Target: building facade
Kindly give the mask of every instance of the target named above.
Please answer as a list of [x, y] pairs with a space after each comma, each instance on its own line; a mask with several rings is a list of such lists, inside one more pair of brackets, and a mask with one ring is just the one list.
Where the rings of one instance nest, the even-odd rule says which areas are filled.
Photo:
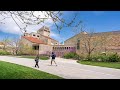
[[93, 53], [109, 52], [112, 52], [120, 54], [120, 31], [112, 31], [110, 32], [94, 33], [92, 35], [90, 34], [85, 33], [87, 32], [82, 32], [68, 39], [63, 43], [66, 45], [74, 45], [76, 48], [76, 53], [79, 54], [84, 54], [82, 53], [86, 54], [88, 49], [92, 50], [93, 48]]
[[[21, 42], [25, 43], [24, 44], [29, 46], [33, 48], [36, 52], [37, 55], [37, 53], [42, 54], [50, 54], [52, 52], [56, 52], [54, 53], [58, 56], [56, 57], [63, 57], [63, 55], [68, 53], [71, 52], [75, 52], [80, 55], [80, 54], [84, 54], [88, 53], [88, 51], [87, 49], [93, 50], [93, 53], [106, 52], [118, 52], [116, 53], [120, 54], [120, 31], [105, 32], [99, 33], [88, 34], [87, 32], [82, 32], [70, 38], [65, 41], [64, 40], [64, 45], [58, 44], [60, 43], [56, 40], [51, 38], [50, 35], [50, 29], [48, 27], [44, 26], [43, 27], [39, 29], [36, 33], [34, 32], [29, 33], [25, 32], [23, 36], [21, 36]], [[88, 48], [89, 47], [91, 48]]]
[[53, 52], [55, 53], [57, 57], [63, 57], [63, 55], [68, 53], [71, 52], [75, 52], [76, 50], [75, 46], [71, 45], [62, 45], [56, 40], [51, 38], [50, 35], [50, 29], [48, 27], [44, 26], [43, 27], [39, 29], [35, 34], [35, 32], [29, 33], [25, 32], [23, 36], [21, 36], [21, 43], [23, 43], [23, 44], [28, 46], [34, 49], [35, 52], [36, 50], [35, 54], [46, 54], [50, 55], [52, 51]]
[[36, 51], [36, 54], [45, 54], [49, 52], [52, 52], [52, 45], [59, 45], [59, 42], [58, 41], [51, 38], [50, 35], [50, 29], [48, 27], [44, 26], [38, 30], [36, 34], [35, 32], [29, 33], [25, 32], [23, 36], [21, 36], [21, 43], [23, 43], [23, 44], [28, 46], [32, 48]]
[[52, 51], [56, 54], [57, 57], [62, 57], [66, 54], [70, 52], [76, 52], [76, 50], [75, 46], [65, 45], [53, 45]]

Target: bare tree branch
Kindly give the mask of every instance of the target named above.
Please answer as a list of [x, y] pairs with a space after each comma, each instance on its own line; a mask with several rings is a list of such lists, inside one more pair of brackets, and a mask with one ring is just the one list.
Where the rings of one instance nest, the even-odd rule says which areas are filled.
[[[71, 21], [67, 23], [65, 20], [66, 19], [62, 17], [63, 13], [60, 11], [0, 11], [0, 15], [4, 18], [2, 19], [1, 20], [1, 24], [5, 19], [10, 18], [14, 19], [13, 20], [19, 28], [22, 33], [27, 30], [24, 29], [28, 28], [25, 26], [32, 25], [37, 25], [45, 22], [45, 20], [51, 19], [55, 25], [58, 31], [60, 32], [60, 30], [64, 27], [76, 27], [80, 25], [81, 23], [81, 21], [76, 24], [77, 25], [71, 26], [75, 23], [76, 23], [75, 21], [78, 14], [76, 12], [75, 15]], [[43, 17], [41, 17], [40, 13], [41, 13], [45, 16]], [[25, 25], [23, 26], [25, 27], [21, 27], [20, 23]], [[35, 12], [38, 12], [38, 15], [35, 15]]]

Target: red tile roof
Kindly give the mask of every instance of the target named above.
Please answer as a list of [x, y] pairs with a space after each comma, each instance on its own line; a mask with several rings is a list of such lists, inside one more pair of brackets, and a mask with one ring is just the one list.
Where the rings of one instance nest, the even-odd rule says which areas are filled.
[[41, 40], [40, 39], [29, 36], [30, 37], [26, 36], [21, 36], [24, 38], [28, 40], [33, 43], [42, 44], [47, 44], [45, 43]]

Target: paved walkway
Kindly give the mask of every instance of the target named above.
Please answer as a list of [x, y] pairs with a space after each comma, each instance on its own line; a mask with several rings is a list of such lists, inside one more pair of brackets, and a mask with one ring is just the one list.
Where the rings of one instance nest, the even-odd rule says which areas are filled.
[[34, 67], [35, 62], [34, 61], [33, 59], [22, 58], [7, 56], [0, 56], [0, 60], [3, 61], [14, 63], [26, 66], [39, 70], [43, 71], [56, 75], [60, 76], [66, 79], [120, 79], [120, 69], [116, 69], [101, 67], [96, 66], [84, 65], [76, 63], [76, 61], [74, 60], [69, 60], [60, 58], [56, 58], [56, 63], [57, 61], [58, 66], [52, 65], [54, 66], [50, 66], [50, 60], [46, 60], [46, 61], [41, 60], [39, 63], [40, 68], [39, 69]]

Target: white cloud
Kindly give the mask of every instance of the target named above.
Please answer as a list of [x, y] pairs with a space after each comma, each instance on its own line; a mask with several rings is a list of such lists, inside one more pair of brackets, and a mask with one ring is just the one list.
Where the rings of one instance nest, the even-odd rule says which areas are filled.
[[60, 41], [58, 42], [62, 42], [66, 39], [59, 34], [51, 31], [51, 32], [50, 36], [56, 40]]
[[[47, 21], [46, 19], [44, 23], [40, 23], [39, 25], [30, 25], [27, 27], [27, 31], [28, 33], [33, 32], [35, 32], [40, 29], [43, 25], [48, 26], [51, 30], [51, 35], [50, 36], [56, 40], [60, 41], [61, 42], [65, 40], [60, 34], [55, 32], [55, 31], [52, 30], [56, 28], [57, 27], [53, 27], [53, 23], [54, 24], [52, 20], [53, 19], [47, 19]], [[0, 24], [0, 31], [8, 33], [21, 35], [22, 33], [20, 30], [20, 29], [16, 24], [12, 18], [8, 18], [3, 21], [5, 24]], [[36, 11], [35, 14], [35, 16], [40, 16], [38, 17], [44, 18], [45, 17], [43, 13]], [[26, 25], [21, 24], [19, 20], [16, 19], [17, 23], [19, 23], [20, 26], [23, 27]], [[0, 14], [0, 19], [1, 21], [2, 17]]]
[[[0, 28], [2, 29], [0, 29], [3, 33], [4, 32], [15, 34], [21, 35], [22, 34], [19, 27], [18, 27], [12, 18], [6, 18], [3, 22], [6, 24], [0, 24]], [[52, 20], [50, 19], [46, 20], [45, 22], [38, 25], [30, 25], [27, 27], [27, 31], [30, 32], [35, 32], [39, 29], [44, 25], [49, 26], [47, 27], [51, 27], [53, 24]], [[35, 16], [38, 16], [39, 14], [39, 17], [44, 18], [45, 17], [43, 13], [36, 11], [35, 14]], [[22, 27], [26, 26], [22, 24], [21, 24], [19, 20], [16, 19], [17, 23]], [[0, 16], [0, 20], [4, 17]]]

